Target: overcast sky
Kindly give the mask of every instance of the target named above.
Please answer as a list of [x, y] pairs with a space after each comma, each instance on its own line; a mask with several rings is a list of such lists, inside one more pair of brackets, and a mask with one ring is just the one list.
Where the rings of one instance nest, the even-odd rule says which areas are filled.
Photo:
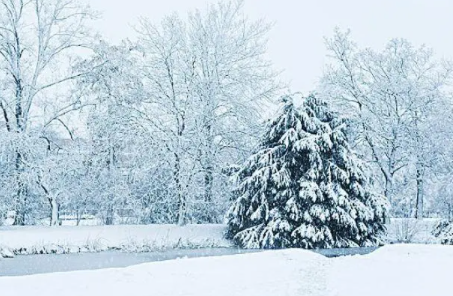
[[[453, 59], [453, 38], [451, 33], [453, 26], [453, 0], [306, 0], [246, 0], [246, 13], [252, 18], [264, 17], [275, 25], [270, 35], [269, 55], [277, 69], [284, 70], [283, 78], [289, 82], [293, 91], [307, 92], [313, 89], [323, 70], [326, 59], [324, 37], [332, 35], [333, 29], [337, 26], [343, 29], [352, 29], [352, 38], [360, 45], [380, 49], [390, 38], [401, 37], [408, 39], [417, 46], [423, 44], [433, 48], [438, 55]], [[143, 16], [159, 22], [162, 17], [175, 11], [184, 13], [195, 8], [203, 8], [208, 3], [216, 0], [87, 0], [93, 9], [102, 12], [102, 19], [96, 22], [98, 29], [109, 41], [116, 42], [124, 38], [135, 36], [131, 26], [137, 23], [138, 17]]]

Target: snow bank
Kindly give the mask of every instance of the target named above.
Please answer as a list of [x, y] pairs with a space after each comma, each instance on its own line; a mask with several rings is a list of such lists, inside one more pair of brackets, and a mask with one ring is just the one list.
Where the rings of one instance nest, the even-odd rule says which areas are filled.
[[[381, 248], [372, 253], [369, 254], [365, 257], [379, 260], [385, 258], [395, 260], [408, 257], [417, 258], [417, 260], [430, 259], [430, 260], [437, 259], [442, 260], [444, 259], [453, 260], [453, 246], [437, 245], [415, 244], [396, 244], [394, 245], [389, 245]], [[451, 266], [452, 270], [453, 273], [453, 266]]]
[[[226, 229], [225, 225], [190, 225], [183, 227], [172, 225], [116, 225], [114, 226], [82, 226], [74, 227], [70, 226], [54, 227], [41, 226], [19, 227], [0, 227], [0, 257], [13, 254], [34, 254], [95, 252], [115, 249], [136, 252], [142, 252], [175, 248], [231, 247], [231, 243], [223, 238], [223, 234]], [[413, 219], [392, 219], [392, 223], [388, 227], [387, 243], [440, 243], [440, 239], [433, 236], [432, 232], [439, 219], [427, 219], [420, 221]]]
[[0, 278], [1, 295], [29, 296], [34, 295], [97, 296], [101, 295], [118, 296], [130, 295], [139, 296], [157, 295], [162, 296], [195, 296], [214, 295], [219, 296], [226, 295], [230, 296], [239, 295], [243, 296], [284, 295], [292, 296], [297, 295], [324, 296], [326, 284], [323, 280], [327, 259], [321, 256], [308, 251], [298, 250], [286, 250], [242, 255], [191, 259], [184, 259], [140, 265], [122, 269], [114, 269], [29, 276], [13, 278]]
[[394, 296], [445, 296], [452, 295], [451, 276], [453, 269], [453, 247], [437, 245], [392, 245], [384, 247], [373, 253], [365, 256], [360, 256], [337, 258], [329, 273], [329, 283], [331, 287], [335, 287], [335, 296]]
[[222, 237], [226, 227], [222, 225], [190, 225], [182, 227], [174, 225], [116, 225], [108, 226], [50, 227], [0, 227], [0, 250], [8, 250], [16, 254], [35, 254], [93, 252], [109, 250], [113, 249], [137, 252], [141, 252], [174, 248], [195, 248], [218, 247], [228, 247], [232, 245]]
[[384, 247], [371, 255], [329, 259], [309, 251], [297, 250], [268, 251], [264, 252], [231, 256], [176, 260], [144, 264], [126, 268], [36, 275], [19, 277], [0, 277], [0, 284], [2, 295], [28, 296], [35, 295], [96, 296], [100, 295], [119, 296], [129, 295], [140, 296], [156, 295], [163, 296], [215, 296], [261, 296], [265, 295], [280, 296], [286, 295], [317, 296], [443, 296], [451, 295], [451, 273], [453, 269], [453, 246], [419, 245], [396, 245]]

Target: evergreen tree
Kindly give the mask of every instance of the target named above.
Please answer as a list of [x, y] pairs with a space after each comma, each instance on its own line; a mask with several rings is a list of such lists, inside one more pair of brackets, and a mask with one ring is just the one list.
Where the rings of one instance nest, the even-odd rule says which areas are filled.
[[387, 209], [386, 199], [372, 191], [364, 166], [349, 147], [345, 134], [345, 121], [338, 118], [329, 109], [325, 102], [312, 95], [304, 100], [301, 109], [295, 107], [291, 96], [282, 97], [282, 105], [276, 118], [270, 121], [258, 151], [246, 161], [236, 175], [238, 185], [234, 192], [237, 199], [231, 207], [227, 215], [228, 223], [227, 237], [234, 240], [236, 244], [246, 248], [283, 248], [287, 247], [312, 248], [322, 248], [367, 246], [379, 244], [381, 235], [386, 231], [383, 222]]

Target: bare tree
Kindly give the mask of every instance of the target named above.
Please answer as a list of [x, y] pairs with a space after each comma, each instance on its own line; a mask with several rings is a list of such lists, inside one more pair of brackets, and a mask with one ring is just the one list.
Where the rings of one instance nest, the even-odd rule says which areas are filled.
[[449, 80], [452, 68], [449, 63], [441, 63], [434, 60], [432, 51], [424, 47], [414, 48], [408, 41], [401, 39], [391, 40], [382, 52], [376, 52], [370, 49], [361, 50], [349, 39], [349, 32], [343, 33], [337, 30], [333, 38], [327, 40], [327, 47], [333, 62], [324, 75], [322, 82], [322, 88], [326, 95], [333, 99], [339, 109], [350, 114], [356, 124], [357, 136], [356, 141], [358, 145], [364, 147], [381, 174], [385, 183], [384, 193], [391, 202], [396, 192], [396, 175], [407, 169], [410, 163], [415, 162], [415, 178], [417, 187], [415, 216], [422, 218], [423, 202], [423, 181], [425, 177], [425, 169], [432, 151], [425, 148], [429, 145], [426, 126], [428, 118], [440, 101], [445, 97], [444, 90]]
[[142, 107], [139, 112], [145, 124], [148, 124], [153, 132], [150, 135], [153, 140], [168, 156], [164, 158], [172, 172], [175, 192], [178, 206], [177, 222], [181, 225], [186, 223], [188, 188], [195, 174], [195, 162], [189, 160], [193, 159], [193, 152], [189, 147], [194, 145], [193, 139], [196, 134], [193, 128], [193, 118], [191, 125], [189, 116], [195, 109], [193, 97], [194, 58], [187, 50], [187, 34], [185, 24], [175, 15], [164, 19], [160, 27], [154, 25], [146, 20], [142, 20], [142, 25], [140, 30], [141, 36], [138, 47], [143, 54], [143, 64], [141, 68], [147, 95], [142, 101]]
[[[200, 200], [208, 208], [220, 200], [213, 200], [215, 184], [220, 182], [222, 169], [228, 156], [233, 163], [248, 148], [260, 119], [259, 106], [278, 90], [278, 85], [275, 81], [276, 74], [271, 71], [269, 62], [264, 58], [266, 46], [266, 36], [270, 26], [262, 21], [250, 22], [242, 13], [243, 4], [241, 0], [210, 5], [206, 11], [196, 11], [190, 15], [187, 23], [176, 15], [166, 18], [159, 27], [144, 19], [139, 30], [141, 36], [138, 47], [143, 54], [142, 71], [148, 95], [144, 102], [144, 116], [155, 130], [153, 137], [158, 139], [168, 153], [173, 173], [173, 178], [178, 198], [178, 224], [185, 224], [188, 204], [187, 195]], [[214, 222], [217, 218], [211, 213], [206, 212], [202, 220], [206, 222]], [[196, 180], [196, 191], [203, 191], [202, 197], [196, 193], [188, 194], [189, 186], [193, 186]], [[216, 191], [217, 197], [225, 193]]]
[[[81, 107], [80, 100], [69, 96], [62, 91], [73, 79], [84, 74], [69, 71], [72, 60], [69, 55], [78, 49], [87, 47], [89, 40], [85, 22], [93, 16], [87, 8], [80, 5], [74, 0], [0, 0], [0, 77], [3, 77], [5, 82], [0, 94], [0, 108], [3, 118], [4, 126], [8, 133], [13, 133], [25, 138], [32, 128], [44, 138], [46, 131], [57, 124], [67, 131], [68, 127], [64, 120], [65, 116]], [[20, 146], [16, 145], [15, 162], [16, 190], [14, 204], [16, 212], [16, 225], [23, 225], [25, 221], [25, 210], [28, 186], [21, 176], [26, 169], [26, 156]], [[33, 114], [38, 115], [41, 120], [36, 120]]]
[[[229, 1], [211, 5], [206, 12], [197, 11], [189, 16], [189, 33], [190, 47], [195, 58], [195, 89], [197, 100], [202, 111], [201, 117], [199, 121], [202, 141], [200, 155], [200, 160], [204, 175], [204, 202], [212, 202], [214, 175], [219, 173], [214, 169], [219, 157], [228, 149], [238, 149], [245, 144], [240, 142], [241, 137], [240, 132], [257, 131], [253, 125], [259, 121], [260, 115], [258, 114], [260, 105], [273, 96], [279, 86], [274, 82], [275, 74], [271, 69], [270, 64], [264, 57], [266, 52], [267, 36], [270, 29], [270, 25], [262, 20], [251, 21], [243, 14], [243, 1]], [[234, 134], [227, 122], [234, 122], [236, 130]]]

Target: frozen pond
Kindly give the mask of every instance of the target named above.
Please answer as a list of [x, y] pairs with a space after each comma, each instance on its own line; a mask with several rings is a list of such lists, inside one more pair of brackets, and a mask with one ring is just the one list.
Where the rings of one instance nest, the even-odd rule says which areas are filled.
[[109, 268], [120, 268], [143, 263], [168, 260], [180, 258], [187, 258], [213, 256], [228, 255], [238, 254], [252, 252], [256, 252], [256, 250], [245, 250], [233, 248], [210, 248], [208, 249], [184, 249], [160, 251], [149, 253], [129, 253], [117, 251], [110, 251], [98, 253], [87, 253], [54, 255], [34, 255], [18, 256], [12, 259], [6, 259], [0, 260], [0, 276], [15, 276], [57, 272], [62, 272], [80, 270], [89, 270]]
[[[125, 267], [143, 263], [183, 258], [231, 255], [254, 252], [259, 252], [259, 250], [248, 250], [233, 248], [209, 248], [205, 249], [184, 249], [160, 251], [149, 253], [130, 253], [115, 251], [111, 251], [99, 253], [87, 253], [56, 255], [36, 255], [18, 256], [13, 259], [6, 259], [0, 260], [0, 276], [17, 276], [46, 273], [61, 272], [81, 270], [88, 270]], [[341, 249], [317, 250], [317, 252], [329, 257], [350, 255], [367, 254], [377, 249], [375, 248], [357, 248], [355, 249]]]

